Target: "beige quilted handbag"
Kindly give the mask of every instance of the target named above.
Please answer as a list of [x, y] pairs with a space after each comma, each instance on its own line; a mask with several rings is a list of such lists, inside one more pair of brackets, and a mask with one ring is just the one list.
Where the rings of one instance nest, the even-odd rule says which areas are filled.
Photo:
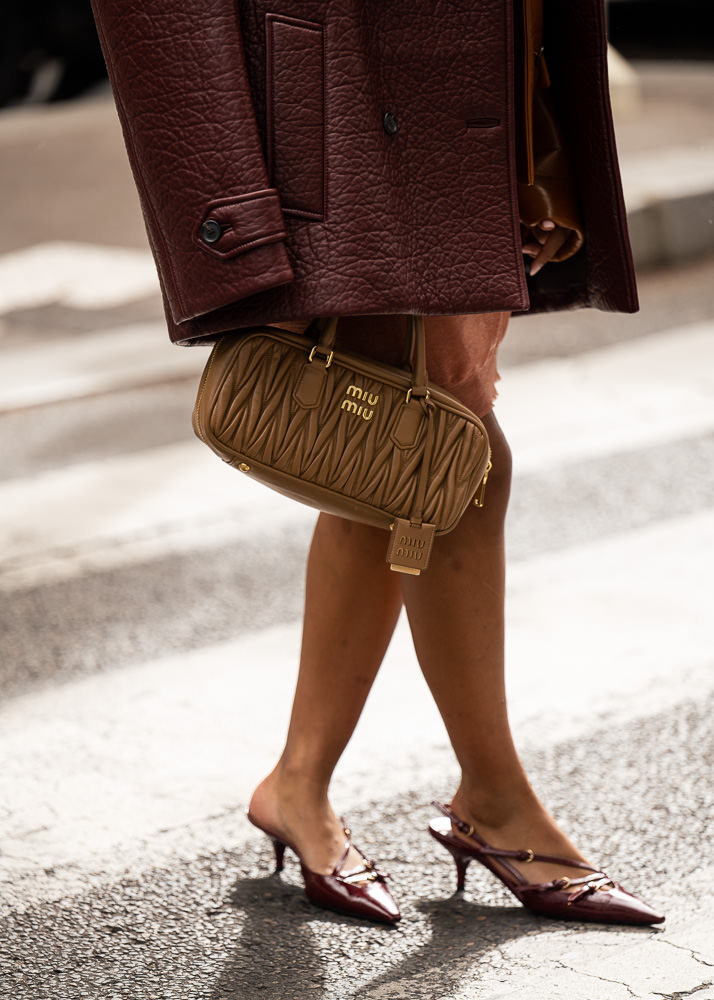
[[392, 569], [415, 575], [427, 567], [434, 536], [453, 530], [472, 499], [480, 507], [491, 458], [487, 433], [480, 419], [446, 390], [427, 384], [423, 318], [410, 316], [411, 364], [402, 369], [334, 348], [338, 320], [315, 321], [304, 336], [266, 326], [226, 336], [215, 344], [202, 376], [193, 415], [194, 432], [231, 466], [285, 495], [332, 514], [391, 529], [387, 557]]

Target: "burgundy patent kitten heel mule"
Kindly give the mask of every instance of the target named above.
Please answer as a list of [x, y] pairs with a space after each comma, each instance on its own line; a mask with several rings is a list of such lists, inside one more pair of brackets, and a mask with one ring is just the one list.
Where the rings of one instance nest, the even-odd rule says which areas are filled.
[[264, 827], [248, 811], [247, 816], [250, 822], [269, 837], [274, 847], [277, 873], [283, 870], [285, 849], [289, 846], [300, 862], [307, 897], [315, 904], [345, 914], [390, 924], [398, 922], [401, 917], [399, 909], [386, 884], [387, 875], [383, 874], [355, 847], [365, 863], [354, 870], [342, 871], [352, 845], [350, 829], [344, 828], [346, 841], [342, 856], [335, 866], [331, 874], [325, 875], [313, 871], [305, 865], [295, 847], [283, 838]]
[[[447, 818], [431, 821], [429, 833], [452, 854], [457, 870], [457, 891], [464, 890], [467, 866], [474, 860], [486, 867], [527, 909], [536, 914], [555, 918], [596, 922], [641, 925], [661, 923], [665, 918], [611, 879], [605, 872], [595, 870], [580, 860], [537, 854], [530, 850], [509, 850], [492, 847], [475, 832], [474, 828], [455, 815], [449, 807], [437, 802], [432, 802]], [[559, 877], [545, 883], [531, 883], [511, 861], [529, 862], [536, 861], [580, 869], [587, 873], [580, 878]], [[459, 831], [464, 837], [457, 837], [453, 830]]]

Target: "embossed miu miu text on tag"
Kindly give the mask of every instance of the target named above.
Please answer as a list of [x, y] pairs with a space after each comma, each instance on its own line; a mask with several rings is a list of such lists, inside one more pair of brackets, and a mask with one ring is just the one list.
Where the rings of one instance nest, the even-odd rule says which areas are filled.
[[425, 540], [415, 535], [407, 535], [403, 534], [399, 536], [397, 547], [394, 554], [399, 557], [415, 562], [422, 561], [424, 554], [423, 550], [426, 548]]
[[346, 391], [346, 396], [341, 405], [341, 409], [358, 416], [362, 417], [365, 421], [369, 421], [374, 415], [374, 410], [379, 400], [379, 395], [375, 395], [354, 385], [349, 385]]

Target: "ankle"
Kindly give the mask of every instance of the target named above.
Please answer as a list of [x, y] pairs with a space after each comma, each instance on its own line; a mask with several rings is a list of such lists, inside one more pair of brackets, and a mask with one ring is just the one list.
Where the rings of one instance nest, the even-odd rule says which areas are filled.
[[285, 767], [279, 762], [272, 772], [265, 777], [256, 787], [251, 798], [250, 810], [269, 810], [271, 814], [280, 813], [308, 812], [317, 815], [329, 810], [328, 785], [322, 780], [316, 778], [300, 769]]
[[463, 782], [452, 799], [451, 807], [456, 815], [477, 827], [485, 827], [493, 830], [507, 827], [516, 820], [525, 816], [545, 813], [542, 805], [528, 784], [517, 784], [511, 787], [502, 786], [496, 791], [480, 787], [467, 787]]
[[531, 788], [514, 790], [505, 790], [502, 795], [487, 799], [482, 794], [468, 797], [461, 786], [452, 800], [452, 810], [463, 821], [472, 825], [478, 834], [494, 846], [516, 849], [532, 848], [537, 853], [575, 859], [587, 864], [587, 860], [576, 848], [547, 811]]
[[298, 760], [293, 757], [289, 758], [282, 756], [270, 776], [276, 787], [280, 789], [281, 794], [293, 797], [307, 798], [312, 802], [327, 802], [330, 782], [332, 774], [325, 771], [324, 767], [320, 762], [316, 764], [308, 760]]
[[[342, 824], [335, 815], [328, 800], [324, 783], [312, 780], [301, 773], [295, 776], [278, 765], [256, 788], [251, 797], [248, 810], [256, 825], [282, 839], [295, 850], [301, 860], [310, 871], [325, 875], [331, 874], [345, 852], [345, 835]], [[352, 848], [345, 863], [346, 869], [361, 866], [360, 855]]]

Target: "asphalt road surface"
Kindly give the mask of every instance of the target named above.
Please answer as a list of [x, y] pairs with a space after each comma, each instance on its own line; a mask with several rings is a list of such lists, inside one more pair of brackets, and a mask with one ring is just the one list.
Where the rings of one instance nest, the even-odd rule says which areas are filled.
[[2, 646], [0, 735], [0, 994], [18, 1000], [220, 1000], [224, 998], [417, 998], [714, 999], [713, 790], [711, 552], [714, 539], [714, 264], [710, 257], [641, 277], [642, 312], [634, 317], [582, 313], [515, 320], [503, 350], [499, 416], [514, 449], [516, 474], [509, 532], [508, 671], [513, 728], [536, 789], [585, 854], [669, 916], [662, 929], [633, 929], [562, 924], [528, 915], [487, 873], [470, 870], [466, 894], [456, 897], [454, 870], [426, 832], [431, 799], [449, 797], [457, 773], [444, 731], [422, 681], [402, 624], [334, 784], [334, 806], [348, 818], [358, 844], [390, 874], [405, 917], [396, 930], [319, 911], [306, 902], [294, 861], [280, 878], [271, 874], [269, 845], [242, 815], [250, 790], [279, 753], [295, 674], [304, 559], [314, 514], [244, 481], [190, 436], [190, 412], [205, 351], [172, 349], [166, 341], [151, 263], [139, 240], [93, 238], [85, 217], [60, 245], [36, 235], [0, 256], [0, 526], [4, 556], [0, 572]]

